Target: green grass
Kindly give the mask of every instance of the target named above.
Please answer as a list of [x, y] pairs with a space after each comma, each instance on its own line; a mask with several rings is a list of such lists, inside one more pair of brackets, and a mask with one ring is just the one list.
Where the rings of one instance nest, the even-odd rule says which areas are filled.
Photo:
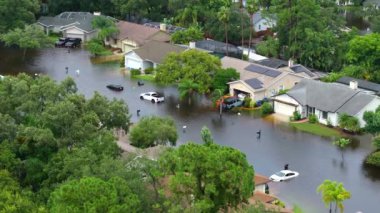
[[307, 123], [290, 123], [290, 125], [302, 131], [310, 133], [316, 135], [327, 137], [341, 137], [341, 134], [338, 130], [331, 128], [325, 126], [320, 124], [313, 124], [309, 123], [305, 122]]
[[151, 82], [155, 81], [155, 77], [154, 75], [146, 74], [147, 75], [141, 74], [143, 75], [138, 75], [132, 76], [132, 78], [137, 79], [148, 81], [153, 81]]

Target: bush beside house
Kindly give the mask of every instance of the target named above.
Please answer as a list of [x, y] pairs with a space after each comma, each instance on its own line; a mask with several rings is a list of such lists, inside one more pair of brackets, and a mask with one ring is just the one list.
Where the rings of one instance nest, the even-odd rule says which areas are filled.
[[260, 111], [261, 111], [262, 116], [268, 115], [272, 113], [273, 113], [273, 108], [272, 104], [271, 104], [268, 102], [264, 102], [261, 107]]
[[356, 133], [360, 131], [360, 125], [359, 120], [355, 117], [351, 116], [347, 114], [341, 114], [338, 119], [339, 127], [350, 132]]
[[380, 167], [380, 151], [376, 151], [378, 152], [374, 152], [369, 155], [366, 160], [366, 163], [373, 166]]
[[310, 114], [308, 117], [308, 118], [309, 123], [316, 124], [314, 123], [318, 123], [318, 119], [316, 115], [314, 114]]

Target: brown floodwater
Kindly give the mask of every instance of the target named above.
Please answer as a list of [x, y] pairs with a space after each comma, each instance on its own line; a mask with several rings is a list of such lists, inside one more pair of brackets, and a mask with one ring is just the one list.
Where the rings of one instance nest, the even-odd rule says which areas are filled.
[[[204, 97], [195, 97], [190, 106], [185, 102], [181, 103], [178, 99], [178, 94], [176, 88], [170, 87], [161, 87], [148, 82], [142, 87], [137, 86], [137, 82], [121, 71], [118, 63], [92, 64], [88, 53], [83, 50], [73, 50], [69, 53], [64, 49], [47, 49], [39, 51], [29, 51], [25, 61], [21, 60], [22, 53], [16, 49], [0, 48], [0, 74], [7, 74], [14, 75], [20, 72], [25, 72], [30, 74], [39, 73], [46, 74], [59, 81], [69, 76], [74, 77], [80, 92], [90, 98], [96, 90], [109, 98], [123, 99], [128, 104], [132, 117], [132, 122], [136, 122], [141, 118], [136, 116], [136, 110], [141, 109], [141, 116], [149, 115], [170, 116], [175, 120], [178, 128], [179, 136], [178, 145], [190, 141], [201, 142], [200, 131], [203, 126], [209, 127], [213, 134], [215, 141], [219, 144], [236, 148], [245, 153], [249, 162], [254, 166], [256, 172], [268, 176], [282, 169], [287, 162], [290, 168], [299, 172], [301, 176], [291, 181], [270, 184], [270, 191], [290, 205], [297, 204], [307, 212], [317, 213], [322, 212], [327, 212], [316, 190], [317, 186], [326, 179], [343, 182], [345, 187], [352, 193], [352, 198], [344, 202], [346, 212], [355, 212], [359, 211], [371, 213], [379, 212], [378, 207], [380, 200], [380, 170], [363, 166], [363, 160], [373, 149], [368, 135], [351, 137], [354, 142], [352, 146], [345, 150], [342, 157], [341, 151], [332, 145], [333, 139], [316, 136], [296, 130], [288, 125], [287, 121], [279, 117], [271, 116], [264, 119], [256, 112], [242, 112], [240, 116], [236, 112], [224, 113], [221, 120], [217, 111], [210, 109], [210, 102]], [[139, 99], [139, 94], [148, 91], [158, 91], [165, 94], [166, 101], [162, 104], [153, 104]], [[125, 89], [121, 92], [114, 92], [107, 89], [106, 84], [122, 84]], [[256, 133], [260, 129], [262, 133], [260, 139], [256, 139]], [[80, 69], [80, 76], [76, 76], [75, 70]], [[69, 69], [69, 74], [64, 73], [66, 65]], [[186, 131], [182, 132], [182, 127], [186, 125]], [[179, 109], [176, 104], [180, 104]]]

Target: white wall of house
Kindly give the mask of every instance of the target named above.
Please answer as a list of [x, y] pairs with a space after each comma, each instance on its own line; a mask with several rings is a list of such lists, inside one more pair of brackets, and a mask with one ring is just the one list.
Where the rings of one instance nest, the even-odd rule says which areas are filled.
[[133, 51], [129, 51], [125, 56], [125, 68], [130, 69], [143, 69], [143, 60]]
[[265, 193], [265, 184], [258, 184], [260, 185], [255, 185], [255, 191], [254, 189], [255, 193], [257, 191]]
[[[325, 113], [321, 110], [317, 109], [315, 109], [315, 115], [317, 116], [318, 120], [318, 122], [324, 124], [324, 125], [328, 125], [329, 123], [334, 127], [339, 125], [338, 121], [338, 117], [339, 117], [338, 113], [329, 112], [325, 112]], [[325, 118], [324, 116], [325, 115]]]
[[269, 28], [273, 28], [275, 24], [274, 22], [266, 19], [261, 19], [261, 20], [256, 23], [255, 22], [254, 28], [255, 32], [264, 31], [268, 29]]
[[364, 127], [366, 123], [363, 119], [363, 116], [366, 111], [375, 111], [380, 105], [380, 98], [377, 97], [373, 100], [358, 113], [354, 116], [357, 117], [359, 120], [361, 128], [362, 127]]

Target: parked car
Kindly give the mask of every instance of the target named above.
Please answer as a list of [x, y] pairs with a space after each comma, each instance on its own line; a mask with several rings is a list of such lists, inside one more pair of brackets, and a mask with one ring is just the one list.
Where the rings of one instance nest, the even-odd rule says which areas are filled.
[[140, 99], [143, 100], [148, 100], [152, 102], [153, 103], [157, 103], [164, 102], [164, 97], [156, 92], [146, 92], [148, 93], [144, 93], [140, 94]]
[[80, 47], [81, 43], [81, 39], [79, 38], [69, 38], [67, 42], [65, 43], [65, 47], [71, 48], [75, 48]]
[[55, 47], [64, 47], [65, 45], [69, 40], [69, 38], [59, 38], [59, 40], [55, 43]]
[[299, 174], [299, 173], [295, 171], [289, 170], [282, 170], [270, 176], [270, 180], [274, 181], [275, 182], [280, 182], [294, 178], [300, 175]]
[[124, 87], [123, 89], [123, 86], [114, 84], [109, 84], [111, 85], [107, 85], [106, 87], [112, 90], [117, 91], [123, 91]]
[[222, 106], [223, 110], [229, 110], [235, 107], [238, 107], [243, 105], [244, 101], [243, 101], [236, 97], [230, 97], [226, 99], [224, 99], [223, 104]]

